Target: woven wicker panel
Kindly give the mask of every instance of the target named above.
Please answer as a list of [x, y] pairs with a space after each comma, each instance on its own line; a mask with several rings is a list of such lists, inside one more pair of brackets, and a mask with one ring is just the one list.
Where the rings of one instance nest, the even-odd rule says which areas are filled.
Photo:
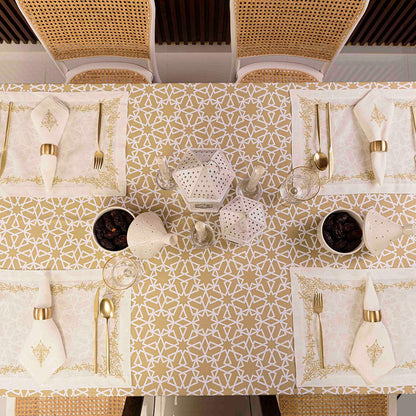
[[364, 395], [355, 394], [345, 395], [317, 394], [309, 394], [305, 395], [279, 395], [279, 407], [282, 416], [376, 416], [388, 416], [388, 396], [380, 394]]
[[89, 397], [83, 398], [57, 397], [27, 397], [23, 398], [16, 398], [15, 416], [105, 416], [122, 416], [125, 401], [125, 397], [117, 397], [93, 398]]
[[151, 5], [150, 0], [61, 0], [57, 1], [45, 0], [17, 0], [29, 21], [46, 47], [56, 60], [61, 60], [97, 56], [125, 56], [149, 59], [150, 32], [151, 26]]
[[347, 40], [348, 33], [357, 21], [365, 6], [365, 0], [234, 0], [237, 49], [237, 57], [245, 57], [265, 55], [290, 55], [306, 57], [329, 61], [333, 58], [336, 52]]
[[109, 83], [117, 83], [121, 84], [128, 83], [149, 83], [149, 81], [142, 75], [136, 72], [122, 69], [99, 69], [95, 70], [91, 70], [82, 72], [74, 76], [69, 82], [73, 84], [83, 84], [90, 83], [94, 84]]
[[304, 72], [295, 70], [277, 69], [258, 69], [250, 72], [243, 76], [238, 82], [247, 83], [266, 83], [289, 82], [319, 82], [316, 78], [311, 75]]

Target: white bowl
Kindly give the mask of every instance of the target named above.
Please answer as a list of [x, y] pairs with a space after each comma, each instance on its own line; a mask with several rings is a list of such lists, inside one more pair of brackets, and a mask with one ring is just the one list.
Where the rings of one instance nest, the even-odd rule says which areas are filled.
[[363, 236], [362, 236], [360, 245], [352, 251], [344, 253], [345, 252], [339, 252], [331, 248], [326, 242], [323, 236], [323, 225], [328, 216], [336, 212], [344, 212], [350, 215], [354, 219], [356, 220], [360, 227], [363, 232], [363, 226], [364, 222], [360, 215], [353, 211], [348, 209], [338, 209], [327, 214], [320, 222], [318, 226], [317, 232], [317, 236], [319, 241], [324, 248], [328, 251], [334, 254], [343, 255], [348, 255], [353, 254], [361, 250], [364, 245], [364, 240]]
[[93, 238], [98, 247], [99, 247], [106, 252], [111, 253], [121, 253], [127, 250], [128, 246], [126, 248], [119, 250], [109, 250], [103, 247], [98, 241], [95, 235], [94, 230], [95, 225], [97, 221], [101, 216], [107, 212], [114, 210], [121, 210], [126, 212], [130, 214], [134, 221], [134, 217], [133, 213], [123, 207], [119, 206], [113, 206], [108, 208], [107, 208], [99, 212], [95, 218], [92, 225], [92, 232]]

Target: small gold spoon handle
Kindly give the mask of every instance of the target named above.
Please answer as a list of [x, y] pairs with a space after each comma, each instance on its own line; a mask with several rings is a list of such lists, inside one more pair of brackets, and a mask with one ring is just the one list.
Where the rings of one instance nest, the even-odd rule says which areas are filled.
[[106, 320], [106, 359], [107, 375], [110, 375], [110, 352], [109, 333], [109, 328], [108, 317]]
[[321, 152], [321, 143], [320, 126], [319, 108], [319, 104], [316, 104], [316, 115], [317, 127], [316, 125], [317, 130], [318, 146], [318, 152]]
[[[411, 110], [413, 118], [413, 122], [415, 137], [415, 147], [416, 145], [416, 122], [415, 107], [413, 106], [411, 106]], [[416, 154], [414, 157], [415, 164], [416, 166]]]

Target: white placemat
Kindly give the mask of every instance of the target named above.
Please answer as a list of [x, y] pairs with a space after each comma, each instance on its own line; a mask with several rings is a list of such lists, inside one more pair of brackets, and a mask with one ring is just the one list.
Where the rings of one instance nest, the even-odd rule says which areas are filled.
[[[352, 89], [339, 91], [290, 90], [292, 110], [292, 156], [293, 166], [310, 165], [313, 155], [317, 150], [316, 121], [316, 112], [315, 105], [320, 103], [321, 138], [323, 151], [328, 154], [327, 131], [326, 102], [331, 102], [331, 114], [332, 138], [334, 158], [334, 173], [331, 181], [323, 186], [321, 193], [327, 195], [361, 193], [416, 193], [416, 168], [414, 160], [416, 153], [416, 140], [410, 107], [416, 105], [416, 90], [412, 89], [404, 90], [382, 90], [383, 95], [395, 102], [395, 107], [391, 135], [388, 139], [387, 167], [384, 183], [381, 187], [374, 184], [370, 158], [369, 143], [353, 113], [353, 106], [368, 93], [369, 89]], [[328, 170], [320, 174], [324, 183], [328, 173]]]
[[[380, 302], [383, 321], [391, 338], [397, 365], [392, 371], [378, 380], [375, 386], [384, 387], [411, 385], [416, 385], [416, 321], [414, 317], [416, 313], [416, 269], [344, 270], [318, 268], [290, 268], [291, 279], [296, 369], [296, 383], [298, 387], [368, 386], [348, 362], [356, 332], [362, 321], [364, 286], [364, 277], [371, 273]], [[321, 316], [324, 336], [325, 369], [321, 369], [317, 346], [316, 316], [313, 312], [313, 296], [316, 291], [323, 292], [324, 310]]]
[[[129, 387], [131, 383], [130, 352], [130, 319], [131, 289], [111, 294], [115, 305], [115, 316], [110, 321], [111, 376], [105, 375], [105, 320], [99, 317], [98, 336], [99, 374], [94, 375], [94, 322], [93, 315], [95, 291], [100, 287], [100, 296], [103, 297], [106, 292], [101, 276], [101, 270], [55, 271], [12, 271], [0, 270], [0, 308], [3, 316], [0, 322], [0, 388], [37, 389], [51, 389], [93, 387]], [[62, 335], [67, 358], [63, 366], [42, 386], [38, 385], [18, 362], [17, 358], [33, 322], [33, 304], [37, 291], [37, 279], [40, 273], [50, 273], [52, 286], [53, 317]]]
[[[121, 196], [126, 194], [126, 144], [128, 92], [68, 92], [58, 93], [28, 92], [0, 93], [0, 151], [3, 147], [8, 109], [8, 104], [11, 100], [14, 105], [10, 120], [10, 129], [5, 169], [0, 179], [0, 196], [21, 196], [40, 197], [46, 195], [39, 168], [40, 158], [40, 140], [30, 117], [32, 109], [43, 99], [50, 94], [56, 97], [66, 104], [70, 110], [69, 119], [60, 142], [55, 180], [51, 196], [75, 197], [80, 196]], [[102, 104], [102, 131], [100, 145], [104, 155], [104, 163], [101, 170], [93, 170], [93, 159], [97, 146], [98, 118], [100, 100]]]

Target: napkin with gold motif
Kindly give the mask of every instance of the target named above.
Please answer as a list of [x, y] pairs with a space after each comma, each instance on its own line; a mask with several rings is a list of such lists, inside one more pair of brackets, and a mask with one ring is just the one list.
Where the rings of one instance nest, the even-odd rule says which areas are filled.
[[19, 356], [19, 360], [35, 380], [35, 381], [42, 385], [64, 362], [66, 357], [61, 335], [52, 317], [52, 304], [49, 277], [43, 275], [39, 284], [39, 290], [33, 313], [34, 320], [32, 328]]
[[373, 384], [381, 377], [393, 369], [396, 363], [395, 360], [390, 337], [382, 321], [379, 302], [371, 277], [367, 276], [364, 300], [363, 322], [357, 332], [351, 352], [350, 361], [353, 366], [364, 380], [367, 384]]
[[43, 100], [32, 110], [31, 117], [34, 126], [41, 140], [40, 154], [41, 154], [40, 168], [45, 187], [47, 194], [51, 192], [56, 169], [58, 152], [58, 146], [66, 126], [69, 116], [69, 108], [61, 101], [53, 96], [48, 96]]
[[362, 99], [355, 105], [353, 111], [361, 127], [370, 143], [370, 154], [373, 172], [378, 185], [382, 185], [384, 180], [387, 159], [388, 141], [390, 134], [391, 121], [394, 113], [394, 102], [386, 98], [380, 90], [373, 89]]

